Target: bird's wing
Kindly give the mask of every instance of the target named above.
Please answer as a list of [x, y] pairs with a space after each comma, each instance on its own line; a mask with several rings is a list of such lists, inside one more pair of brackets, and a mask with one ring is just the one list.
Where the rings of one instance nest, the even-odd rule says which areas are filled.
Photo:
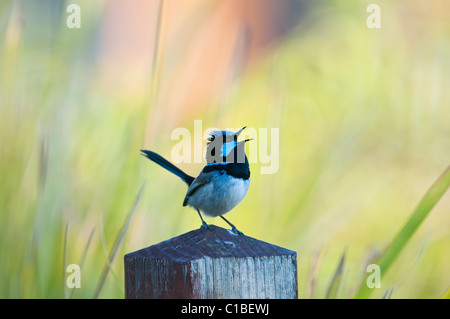
[[195, 179], [189, 187], [183, 202], [183, 206], [187, 206], [190, 197], [201, 188], [209, 183], [213, 177], [216, 173], [215, 172], [212, 172], [208, 173], [202, 173], [196, 178]]

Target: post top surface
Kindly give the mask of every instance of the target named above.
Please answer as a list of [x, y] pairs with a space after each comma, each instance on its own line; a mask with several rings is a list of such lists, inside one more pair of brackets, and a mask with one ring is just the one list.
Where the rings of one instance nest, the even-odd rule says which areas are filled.
[[243, 235], [238, 235], [229, 230], [211, 224], [214, 229], [200, 229], [194, 230], [152, 246], [125, 255], [125, 258], [139, 257], [169, 259], [174, 261], [185, 262], [206, 257], [215, 258], [234, 258], [257, 257], [264, 257], [286, 255], [296, 255], [295, 251], [290, 250], [261, 241], [254, 238]]

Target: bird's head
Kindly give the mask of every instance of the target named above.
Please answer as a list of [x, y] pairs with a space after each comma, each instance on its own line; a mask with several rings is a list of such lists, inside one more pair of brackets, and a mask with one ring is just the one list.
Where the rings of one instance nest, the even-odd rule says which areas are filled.
[[208, 138], [208, 142], [206, 152], [206, 158], [207, 164], [213, 164], [242, 163], [246, 163], [245, 146], [245, 142], [252, 140], [250, 139], [243, 140], [238, 142], [238, 137], [246, 127], [245, 125], [244, 127], [237, 131], [236, 132], [223, 130], [216, 130], [211, 132]]

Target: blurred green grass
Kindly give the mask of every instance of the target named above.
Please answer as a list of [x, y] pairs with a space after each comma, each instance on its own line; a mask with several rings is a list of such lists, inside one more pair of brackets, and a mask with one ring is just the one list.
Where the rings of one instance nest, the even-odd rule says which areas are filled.
[[[369, 30], [364, 23], [367, 15], [363, 2], [350, 6], [348, 1], [324, 1], [312, 9], [303, 22], [261, 59], [251, 64], [245, 75], [233, 84], [239, 89], [223, 96], [222, 107], [210, 107], [205, 114], [190, 112], [175, 124], [193, 130], [193, 121], [201, 116], [203, 127], [280, 127], [280, 169], [276, 175], [260, 175], [260, 163], [252, 164], [252, 183], [246, 199], [227, 216], [245, 234], [298, 251], [300, 298], [324, 298], [342, 254], [346, 250], [345, 264], [339, 279], [339, 287], [332, 293], [339, 298], [353, 297], [365, 273], [366, 263], [387, 245], [402, 226], [430, 186], [449, 164], [450, 137], [450, 51], [448, 19], [434, 19], [433, 28], [422, 24], [403, 26], [400, 1], [383, 2], [383, 29]], [[80, 1], [84, 13], [82, 29], [74, 31], [64, 27], [64, 5], [49, 12], [35, 12], [36, 2], [2, 1], [0, 7], [0, 236], [0, 298], [62, 298], [65, 290], [64, 263], [81, 263], [91, 231], [96, 227], [83, 264], [81, 288], [72, 292], [74, 298], [91, 298], [95, 295], [107, 258], [101, 243], [100, 220], [102, 215], [106, 251], [111, 251], [142, 184], [148, 182], [112, 265], [112, 274], [106, 278], [100, 297], [123, 298], [123, 255], [199, 227], [197, 213], [181, 206], [186, 186], [139, 156], [139, 148], [148, 148], [168, 157], [173, 143], [169, 138], [174, 127], [162, 126], [157, 135], [146, 136], [147, 119], [163, 111], [168, 118], [173, 110], [164, 110], [163, 101], [156, 104], [150, 88], [137, 96], [105, 89], [100, 83], [96, 55], [103, 6], [98, 2]], [[450, 245], [450, 198], [446, 193], [381, 279], [383, 285], [370, 296], [381, 299], [388, 287], [393, 287], [392, 298], [431, 298], [443, 296], [450, 284], [448, 249]], [[39, 22], [48, 13], [56, 29], [42, 31]], [[200, 164], [182, 164], [182, 168], [193, 176], [201, 170]], [[63, 241], [68, 224], [66, 249]], [[221, 220], [209, 220], [224, 227]]]

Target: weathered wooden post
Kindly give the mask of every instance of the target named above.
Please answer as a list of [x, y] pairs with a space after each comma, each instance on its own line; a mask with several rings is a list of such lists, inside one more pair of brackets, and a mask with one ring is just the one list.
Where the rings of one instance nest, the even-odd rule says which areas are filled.
[[283, 248], [243, 235], [237, 235], [229, 230], [212, 225], [212, 230], [198, 229], [141, 250], [125, 255], [124, 259], [125, 273], [125, 298], [261, 298], [293, 299], [298, 297], [297, 270], [297, 257], [296, 252]]

